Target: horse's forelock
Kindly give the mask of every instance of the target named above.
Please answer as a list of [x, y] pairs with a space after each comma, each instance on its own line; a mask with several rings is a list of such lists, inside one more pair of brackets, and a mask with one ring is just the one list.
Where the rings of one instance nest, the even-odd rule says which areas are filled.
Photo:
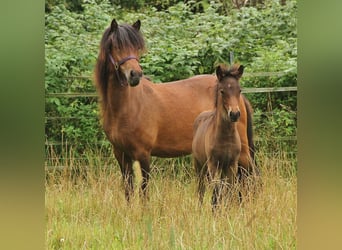
[[144, 51], [145, 49], [145, 45], [143, 37], [140, 31], [136, 30], [133, 26], [127, 24], [123, 24], [118, 26], [118, 28], [116, 32], [110, 34], [110, 38], [112, 43], [112, 46], [122, 51], [125, 50], [131, 50]]
[[107, 28], [104, 33], [100, 44], [101, 48], [104, 52], [110, 53], [113, 47], [117, 49], [122, 51], [127, 50], [136, 50], [141, 52], [145, 51], [145, 44], [144, 39], [141, 32], [137, 30], [132, 26], [127, 24], [121, 24], [115, 32], [112, 32], [110, 27]]

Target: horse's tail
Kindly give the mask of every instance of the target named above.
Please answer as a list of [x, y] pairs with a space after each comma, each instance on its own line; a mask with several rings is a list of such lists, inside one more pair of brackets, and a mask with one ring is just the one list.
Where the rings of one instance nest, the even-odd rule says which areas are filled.
[[251, 159], [255, 166], [256, 166], [255, 153], [255, 147], [253, 137], [253, 124], [252, 115], [253, 111], [250, 103], [246, 97], [244, 95], [243, 97], [246, 108], [247, 114], [247, 134], [249, 149]]

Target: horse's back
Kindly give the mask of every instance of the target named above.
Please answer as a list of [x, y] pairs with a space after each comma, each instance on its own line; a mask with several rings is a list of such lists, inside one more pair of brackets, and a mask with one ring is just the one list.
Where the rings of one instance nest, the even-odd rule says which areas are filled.
[[[166, 98], [175, 97], [175, 96], [180, 97], [191, 93], [197, 96], [201, 97], [208, 96], [212, 97], [214, 92], [214, 87], [216, 83], [217, 78], [213, 75], [198, 75], [189, 78], [175, 81], [171, 82], [159, 83], [153, 83], [150, 79], [144, 78], [140, 79], [142, 84], [151, 88], [154, 90], [156, 95], [162, 96]], [[185, 99], [188, 100], [188, 98]]]
[[214, 106], [214, 100], [216, 81], [216, 77], [212, 75], [199, 75], [186, 79], [173, 82], [157, 84], [153, 84], [153, 88], [160, 99], [160, 104], [163, 105], [171, 117], [182, 119], [182, 116], [186, 116], [191, 119], [191, 130], [193, 122], [198, 115], [203, 111], [212, 109]]
[[171, 82], [167, 82], [158, 84], [154, 84], [159, 88], [167, 90], [170, 89], [186, 89], [200, 91], [207, 91], [209, 87], [210, 88], [211, 88], [216, 85], [216, 81], [217, 79], [215, 76], [211, 75], [197, 75], [199, 76], [194, 76], [189, 78], [175, 81]]

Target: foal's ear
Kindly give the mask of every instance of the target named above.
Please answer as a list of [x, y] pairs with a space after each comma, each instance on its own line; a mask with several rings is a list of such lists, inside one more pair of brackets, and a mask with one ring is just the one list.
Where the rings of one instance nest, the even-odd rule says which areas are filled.
[[237, 70], [238, 71], [236, 75], [236, 78], [239, 79], [242, 77], [244, 70], [244, 66], [242, 65], [241, 64]]
[[111, 33], [114, 32], [116, 32], [118, 28], [118, 24], [114, 18], [111, 23]]
[[138, 20], [132, 25], [138, 32], [140, 29], [141, 24], [140, 20]]
[[218, 65], [216, 69], [216, 75], [219, 81], [224, 77], [224, 72], [222, 68], [221, 69], [221, 65]]

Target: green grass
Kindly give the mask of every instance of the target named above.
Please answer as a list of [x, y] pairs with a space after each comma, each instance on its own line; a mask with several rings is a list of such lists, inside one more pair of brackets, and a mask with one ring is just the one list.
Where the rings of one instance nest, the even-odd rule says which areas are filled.
[[[262, 171], [262, 189], [251, 199], [247, 199], [240, 205], [234, 203], [221, 209], [217, 214], [213, 215], [210, 203], [211, 189], [207, 190], [203, 206], [199, 208], [196, 193], [196, 182], [191, 166], [191, 158], [171, 159], [153, 159], [151, 178], [149, 189], [149, 201], [145, 203], [141, 201], [137, 193], [129, 205], [125, 200], [119, 168], [116, 164], [100, 166], [101, 160], [93, 153], [88, 153], [88, 167], [80, 177], [71, 178], [71, 172], [67, 169], [58, 174], [57, 171], [46, 170], [47, 175], [45, 199], [46, 207], [46, 244], [48, 249], [296, 249], [296, 219], [297, 195], [296, 160], [288, 158], [286, 154], [278, 154], [274, 158], [262, 153], [258, 153], [259, 164]], [[69, 157], [68, 162], [69, 169], [82, 166], [82, 162]]]

